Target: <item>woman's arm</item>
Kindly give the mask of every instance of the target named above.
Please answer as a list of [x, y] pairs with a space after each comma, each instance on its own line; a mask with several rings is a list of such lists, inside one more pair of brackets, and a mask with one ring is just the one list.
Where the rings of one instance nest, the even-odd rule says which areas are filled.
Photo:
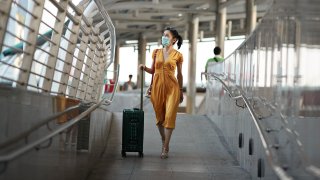
[[149, 68], [142, 64], [139, 65], [140, 69], [145, 71], [150, 74], [153, 74], [155, 70], [154, 65], [155, 67], [155, 60], [156, 56], [155, 58], [156, 54], [154, 54], [158, 51], [156, 50], [154, 50], [153, 55], [153, 59], [151, 68]]
[[177, 77], [179, 85], [180, 90], [182, 90], [183, 86], [183, 82], [182, 67], [182, 63], [180, 62], [181, 63], [177, 63]]
[[177, 65], [177, 76], [180, 92], [180, 103], [184, 102], [183, 101], [183, 82], [182, 67], [182, 62], [178, 62]]
[[144, 65], [143, 70], [145, 70], [147, 73], [152, 74], [154, 73], [154, 62], [153, 60], [151, 68], [149, 68]]

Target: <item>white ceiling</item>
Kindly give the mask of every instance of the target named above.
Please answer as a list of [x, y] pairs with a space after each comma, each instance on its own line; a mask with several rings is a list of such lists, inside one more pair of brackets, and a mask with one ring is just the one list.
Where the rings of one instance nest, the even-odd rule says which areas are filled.
[[[199, 17], [199, 31], [203, 31], [204, 37], [214, 37], [214, 27], [217, 8], [216, 0], [102, 0], [102, 1], [116, 28], [117, 36], [118, 41], [123, 42], [126, 40], [137, 40], [141, 32], [149, 42], [153, 42], [157, 41], [163, 29], [167, 26], [175, 27], [181, 34], [187, 34], [188, 25], [193, 16]], [[227, 21], [232, 20], [232, 35], [236, 35], [245, 34], [246, 0], [229, 0], [219, 7], [227, 7]], [[257, 8], [257, 18], [261, 18], [265, 13], [268, 6], [267, 1], [261, 0], [256, 0]]]

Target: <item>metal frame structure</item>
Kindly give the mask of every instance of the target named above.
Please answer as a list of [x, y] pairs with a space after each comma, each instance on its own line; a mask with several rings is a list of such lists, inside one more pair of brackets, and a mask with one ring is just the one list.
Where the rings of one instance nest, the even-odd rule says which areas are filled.
[[79, 4], [75, 4], [70, 0], [49, 0], [43, 1], [37, 0], [33, 0], [22, 3], [14, 1], [0, 1], [1, 8], [0, 49], [0, 83], [4, 83], [15, 88], [30, 90], [52, 95], [60, 95], [87, 101], [98, 102], [101, 97], [102, 88], [107, 69], [114, 60], [115, 47], [116, 41], [115, 29], [109, 16], [99, 0], [82, 0]]

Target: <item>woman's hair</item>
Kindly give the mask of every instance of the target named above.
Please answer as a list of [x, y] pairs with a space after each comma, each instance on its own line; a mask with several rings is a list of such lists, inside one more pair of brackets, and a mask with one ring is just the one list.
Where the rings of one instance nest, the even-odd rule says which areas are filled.
[[177, 42], [176, 40], [178, 48], [179, 50], [182, 44], [183, 40], [181, 36], [182, 35], [179, 35], [178, 31], [172, 27], [167, 27], [164, 29], [170, 31], [174, 38], [178, 39], [177, 40]]

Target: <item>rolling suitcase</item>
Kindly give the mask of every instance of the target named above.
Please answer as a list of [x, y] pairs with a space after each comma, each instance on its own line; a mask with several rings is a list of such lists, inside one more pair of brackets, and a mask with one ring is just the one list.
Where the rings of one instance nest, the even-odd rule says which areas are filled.
[[126, 152], [138, 152], [140, 157], [143, 157], [143, 148], [144, 126], [144, 121], [143, 100], [143, 70], [141, 73], [141, 92], [140, 105], [140, 109], [136, 108], [132, 109], [124, 109], [123, 112], [122, 134], [122, 149], [121, 153], [122, 157], [126, 157]]

